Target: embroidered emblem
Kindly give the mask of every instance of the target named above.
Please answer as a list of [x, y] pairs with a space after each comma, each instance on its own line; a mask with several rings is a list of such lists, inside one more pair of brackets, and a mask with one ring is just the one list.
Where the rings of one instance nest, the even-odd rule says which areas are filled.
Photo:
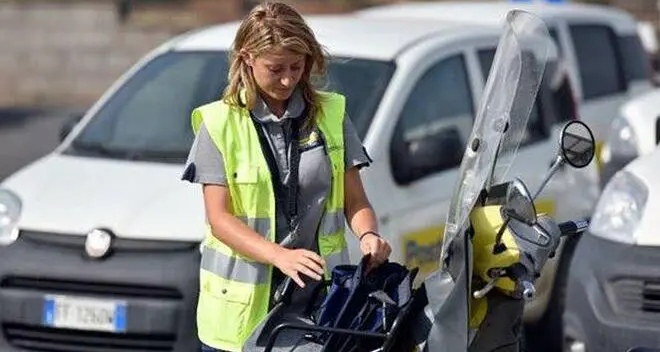
[[307, 138], [303, 138], [300, 142], [300, 147], [304, 150], [306, 150], [317, 146], [320, 145], [320, 141], [321, 141], [319, 133], [316, 131], [312, 131]]

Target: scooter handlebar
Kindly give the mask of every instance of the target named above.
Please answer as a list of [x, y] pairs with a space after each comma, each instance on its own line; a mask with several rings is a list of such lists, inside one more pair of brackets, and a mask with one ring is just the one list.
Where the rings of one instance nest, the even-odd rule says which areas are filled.
[[530, 301], [535, 299], [536, 295], [536, 290], [532, 280], [526, 268], [522, 265], [515, 265], [510, 268], [510, 273], [512, 277], [516, 279], [519, 285], [520, 293], [522, 298], [526, 301]]
[[579, 220], [573, 220], [560, 223], [558, 226], [561, 232], [562, 236], [565, 236], [578, 234], [586, 230], [589, 226], [589, 219], [581, 219]]
[[536, 291], [535, 287], [531, 281], [524, 279], [520, 279], [519, 281], [522, 287], [522, 298], [526, 301], [530, 301], [535, 299], [536, 295]]

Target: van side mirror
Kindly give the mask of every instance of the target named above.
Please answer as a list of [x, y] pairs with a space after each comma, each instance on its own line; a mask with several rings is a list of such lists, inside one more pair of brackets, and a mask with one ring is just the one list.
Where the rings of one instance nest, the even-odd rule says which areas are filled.
[[[408, 184], [426, 176], [431, 174], [459, 166], [463, 157], [464, 145], [460, 132], [457, 128], [452, 126], [441, 129], [436, 132], [428, 133], [423, 136], [407, 141], [400, 143], [404, 150], [393, 161], [393, 169], [397, 182], [404, 184]], [[395, 160], [400, 158], [403, 160]]]
[[76, 124], [80, 122], [84, 115], [84, 113], [76, 113], [67, 119], [62, 125], [60, 129], [59, 138], [60, 142], [64, 140], [72, 130], [75, 126]]

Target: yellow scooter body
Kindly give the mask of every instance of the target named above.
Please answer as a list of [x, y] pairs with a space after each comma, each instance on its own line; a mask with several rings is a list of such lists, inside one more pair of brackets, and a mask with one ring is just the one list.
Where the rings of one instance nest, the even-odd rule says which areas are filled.
[[[507, 227], [504, 231], [500, 240], [507, 246], [504, 251], [494, 254], [493, 250], [498, 232], [505, 221], [501, 213], [502, 205], [491, 205], [487, 206], [476, 206], [469, 216], [474, 233], [472, 240], [473, 248], [473, 277], [484, 283], [490, 281], [491, 277], [489, 273], [495, 269], [504, 269], [520, 261], [520, 251], [513, 236]], [[486, 316], [487, 310], [487, 296], [479, 299], [472, 298], [471, 303], [470, 328], [477, 328]], [[495, 288], [506, 294], [510, 295], [515, 292], [517, 283], [507, 277], [500, 277], [495, 282]]]
[[[493, 269], [506, 268], [520, 261], [520, 251], [514, 238], [507, 227], [504, 231], [501, 240], [506, 246], [506, 250], [496, 254], [493, 253], [497, 234], [505, 221], [501, 213], [501, 205], [490, 205], [492, 206], [477, 207], [470, 213], [470, 220], [475, 234], [473, 238], [474, 268], [474, 275], [485, 281], [489, 281], [491, 277], [488, 273]], [[507, 294], [511, 294], [515, 291], [516, 283], [509, 278], [504, 277], [497, 280], [495, 286]]]

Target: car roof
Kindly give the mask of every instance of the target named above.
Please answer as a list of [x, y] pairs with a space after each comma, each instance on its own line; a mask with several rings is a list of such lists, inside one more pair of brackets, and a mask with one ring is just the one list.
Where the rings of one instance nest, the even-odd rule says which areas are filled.
[[[373, 18], [364, 18], [351, 14], [345, 15], [323, 15], [305, 16], [306, 20], [323, 46], [334, 56], [345, 56], [385, 60], [393, 60], [397, 55], [408, 47], [435, 35], [454, 35], [464, 37], [474, 36], [484, 32], [493, 33], [497, 29], [487, 25], [477, 26], [469, 24], [445, 20], [391, 19]], [[240, 22], [231, 22], [201, 29], [179, 37], [171, 43], [171, 49], [179, 51], [210, 50], [229, 50]]]
[[625, 32], [636, 32], [636, 22], [633, 16], [622, 10], [612, 7], [600, 5], [571, 3], [563, 3], [559, 4], [539, 2], [529, 3], [513, 3], [509, 1], [492, 2], [466, 2], [446, 1], [444, 2], [408, 2], [377, 6], [357, 11], [358, 15], [374, 18], [379, 17], [397, 18], [402, 17], [422, 19], [450, 19], [460, 21], [469, 21], [476, 23], [493, 25], [502, 23], [508, 11], [515, 9], [519, 9], [535, 14], [547, 22], [559, 18], [566, 19], [580, 19], [590, 21], [596, 20], [601, 22], [606, 21], [618, 31]]

